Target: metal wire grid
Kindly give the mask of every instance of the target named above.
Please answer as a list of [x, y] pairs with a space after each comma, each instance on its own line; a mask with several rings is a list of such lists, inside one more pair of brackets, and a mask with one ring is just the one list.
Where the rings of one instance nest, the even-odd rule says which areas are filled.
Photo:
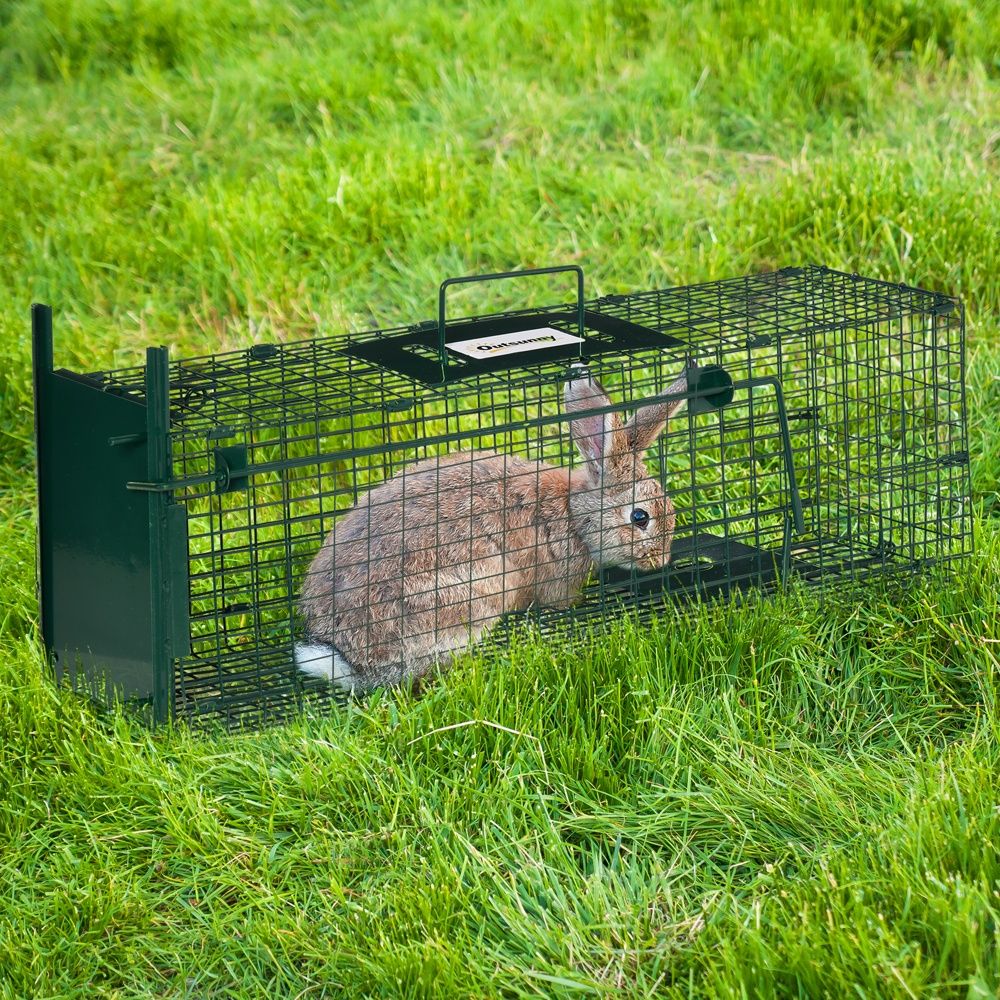
[[[773, 373], [784, 389], [794, 464], [802, 493], [805, 530], [791, 537], [775, 402], [755, 391], [714, 415], [678, 417], [650, 454], [649, 467], [666, 482], [678, 513], [671, 573], [602, 572], [571, 611], [536, 610], [543, 626], [599, 617], [621, 601], [640, 610], [661, 600], [664, 588], [680, 594], [724, 593], [750, 585], [774, 585], [789, 571], [816, 582], [909, 568], [963, 554], [971, 545], [961, 313], [945, 296], [810, 267], [707, 285], [599, 299], [588, 307], [679, 338], [685, 347], [604, 357], [590, 364], [622, 407], [661, 391], [690, 357], [722, 365], [737, 379]], [[191, 717], [216, 716], [232, 726], [284, 718], [309, 698], [329, 698], [332, 689], [299, 676], [290, 656], [297, 631], [297, 596], [310, 562], [335, 521], [373, 486], [405, 472], [415, 461], [470, 446], [560, 465], [579, 465], [566, 420], [558, 420], [565, 362], [481, 376], [433, 390], [339, 352], [344, 342], [330, 339], [174, 363], [172, 380], [174, 475], [183, 478], [211, 471], [215, 446], [241, 443], [250, 466], [268, 464], [274, 471], [250, 477], [244, 489], [216, 496], [208, 485], [189, 488], [177, 497], [188, 508], [192, 655], [177, 663], [177, 713]], [[141, 369], [101, 375], [111, 389], [135, 394]], [[392, 329], [358, 336], [374, 340], [401, 332]]]

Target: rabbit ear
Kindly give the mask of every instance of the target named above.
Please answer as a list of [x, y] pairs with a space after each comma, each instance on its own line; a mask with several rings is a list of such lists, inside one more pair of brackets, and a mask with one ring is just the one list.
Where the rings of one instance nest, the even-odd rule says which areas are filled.
[[657, 399], [683, 393], [688, 390], [688, 382], [686, 374], [682, 374], [660, 394], [637, 409], [624, 428], [628, 448], [639, 456], [649, 448], [664, 429], [668, 420], [677, 412], [687, 400], [683, 398], [667, 399], [657, 404]]
[[[585, 461], [594, 480], [600, 479], [609, 460], [626, 450], [626, 443], [620, 414], [616, 411], [585, 416], [570, 421], [571, 436]], [[575, 376], [565, 385], [565, 406], [569, 415], [581, 411], [611, 407], [611, 401], [597, 380], [592, 377], [584, 366], [577, 364], [574, 368]]]

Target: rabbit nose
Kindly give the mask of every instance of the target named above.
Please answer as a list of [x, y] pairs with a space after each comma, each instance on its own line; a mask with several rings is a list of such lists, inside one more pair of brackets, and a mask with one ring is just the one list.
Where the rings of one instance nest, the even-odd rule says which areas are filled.
[[641, 561], [645, 564], [654, 569], [658, 568], [666, 563], [669, 553], [668, 549], [661, 546], [651, 545], [641, 553]]

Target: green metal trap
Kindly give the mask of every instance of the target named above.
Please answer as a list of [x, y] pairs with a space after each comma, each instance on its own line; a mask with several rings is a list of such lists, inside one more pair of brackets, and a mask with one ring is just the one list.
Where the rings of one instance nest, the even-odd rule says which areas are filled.
[[[793, 577], [821, 585], [913, 570], [969, 553], [972, 537], [965, 401], [964, 314], [951, 297], [813, 266], [694, 286], [585, 300], [580, 269], [558, 268], [448, 281], [442, 287], [435, 322], [172, 361], [164, 348], [148, 348], [145, 366], [85, 374], [53, 368], [51, 310], [33, 306], [39, 497], [39, 586], [43, 642], [58, 671], [103, 699], [117, 696], [145, 705], [153, 720], [216, 718], [235, 726], [279, 719], [338, 690], [302, 660], [306, 649], [343, 684], [365, 687], [415, 676], [519, 615], [564, 624], [677, 601], [776, 586]], [[446, 293], [453, 283], [563, 273], [576, 278], [576, 300], [453, 321], [446, 317]]]

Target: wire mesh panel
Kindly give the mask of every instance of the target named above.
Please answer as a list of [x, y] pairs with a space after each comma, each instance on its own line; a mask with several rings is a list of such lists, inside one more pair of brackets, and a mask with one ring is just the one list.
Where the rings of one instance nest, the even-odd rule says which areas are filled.
[[[309, 698], [415, 679], [520, 617], [559, 624], [755, 587], [769, 588], [793, 577], [819, 584], [917, 568], [962, 555], [972, 548], [964, 390], [964, 321], [960, 304], [947, 296], [812, 267], [698, 285], [444, 322], [443, 292], [439, 322], [172, 362], [169, 372], [169, 482], [131, 484], [166, 494], [185, 519], [185, 593], [189, 642], [172, 666], [173, 710], [185, 718], [217, 717], [232, 725], [283, 718]], [[148, 372], [138, 368], [85, 376], [107, 392], [145, 404]]]

